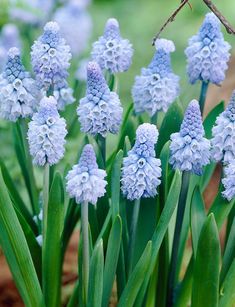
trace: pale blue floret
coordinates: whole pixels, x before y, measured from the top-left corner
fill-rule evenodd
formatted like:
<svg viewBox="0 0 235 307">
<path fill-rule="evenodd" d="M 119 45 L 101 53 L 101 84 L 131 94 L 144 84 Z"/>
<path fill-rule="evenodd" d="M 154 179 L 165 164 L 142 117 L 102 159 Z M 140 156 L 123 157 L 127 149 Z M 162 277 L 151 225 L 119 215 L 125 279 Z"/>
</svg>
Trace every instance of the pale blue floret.
<svg viewBox="0 0 235 307">
<path fill-rule="evenodd" d="M 157 39 L 156 42 L 156 51 L 154 56 L 151 62 L 147 68 L 142 68 L 140 76 L 136 76 L 134 85 L 132 89 L 132 95 L 134 103 L 135 111 L 137 113 L 141 113 L 146 111 L 152 117 L 156 112 L 161 111 L 166 112 L 172 102 L 176 99 L 179 94 L 180 89 L 179 84 L 179 77 L 172 72 L 170 53 L 176 50 L 173 42 L 169 40 L 163 39 Z"/>
<path fill-rule="evenodd" d="M 0 117 L 12 121 L 16 121 L 20 117 L 24 118 L 32 116 L 33 113 L 37 107 L 38 103 L 39 95 L 40 94 L 35 81 L 30 76 L 29 72 L 27 72 L 22 64 L 20 57 L 20 53 L 19 49 L 15 48 L 11 48 L 8 53 L 7 60 L 4 71 L 0 76 Z"/>
<path fill-rule="evenodd" d="M 66 123 L 64 119 L 60 117 L 57 108 L 57 102 L 53 96 L 45 97 L 41 100 L 38 112 L 34 114 L 32 120 L 29 124 L 28 137 L 30 152 L 33 158 L 33 163 L 37 165 L 43 166 L 47 163 L 51 165 L 58 163 L 60 159 L 62 159 L 64 155 L 65 149 L 65 137 L 67 133 L 66 127 Z"/>
<path fill-rule="evenodd" d="M 93 44 L 93 48 L 91 53 L 92 57 L 100 66 L 103 69 L 109 70 L 111 73 L 115 73 L 127 71 L 131 64 L 132 59 L 133 51 L 132 45 L 130 44 L 129 40 L 122 38 L 120 34 L 119 25 L 117 20 L 113 18 L 107 20 L 107 22 L 105 27 L 104 34 Z"/>
<path fill-rule="evenodd" d="M 57 9 L 54 16 L 54 20 L 60 25 L 61 33 L 71 48 L 72 54 L 77 56 L 81 54 L 87 48 L 89 39 L 91 35 L 92 25 L 91 17 L 83 7 L 81 7 L 80 1 L 70 1 L 68 4 Z"/>
<path fill-rule="evenodd" d="M 190 83 L 194 84 L 198 80 L 206 82 L 210 82 L 216 84 L 220 84 L 225 78 L 225 72 L 228 66 L 227 64 L 229 59 L 230 55 L 229 51 L 231 47 L 224 39 L 223 35 L 220 28 L 220 22 L 218 18 L 212 13 L 208 13 L 197 35 L 196 35 L 189 39 L 189 45 L 185 51 L 187 58 L 188 65 L 187 66 L 187 71 L 189 78 Z"/>
<path fill-rule="evenodd" d="M 223 183 L 225 189 L 222 193 L 223 196 L 229 201 L 231 201 L 235 196 L 235 160 L 231 160 L 228 165 L 224 168 L 225 177 L 222 179 L 222 183 Z"/>
<path fill-rule="evenodd" d="M 123 163 L 121 184 L 121 188 L 124 196 L 128 199 L 133 200 L 139 199 L 142 197 L 146 198 L 150 197 L 154 197 L 157 193 L 157 188 L 161 182 L 160 178 L 161 176 L 161 164 L 160 160 L 155 157 L 155 151 L 154 147 L 157 141 L 158 137 L 158 132 L 156 126 L 147 123 L 139 126 L 136 132 L 136 140 L 135 144 L 132 149 L 128 152 L 128 156 L 124 158 Z"/>
<path fill-rule="evenodd" d="M 110 91 L 99 66 L 96 62 L 89 62 L 87 69 L 87 87 L 86 96 L 80 100 L 80 104 L 77 109 L 77 113 L 81 124 L 81 130 L 94 136 L 98 134 L 102 135 L 105 138 L 108 132 L 114 134 L 118 133 L 121 123 L 123 110 L 118 96 L 115 92 Z"/>
<path fill-rule="evenodd" d="M 84 148 L 80 158 L 79 163 L 73 166 L 72 170 L 69 171 L 66 180 L 67 182 L 66 189 L 68 193 L 71 198 L 75 198 L 77 204 L 81 204 L 87 202 L 96 205 L 98 198 L 102 197 L 106 192 L 105 188 L 107 184 L 107 181 L 103 179 L 107 176 L 106 171 L 98 168 L 96 161 L 96 157 L 92 145 L 88 144 Z"/>
<path fill-rule="evenodd" d="M 186 110 L 183 121 L 181 125 L 180 132 L 171 134 L 170 155 L 169 161 L 173 168 L 182 171 L 188 171 L 198 175 L 202 175 L 203 166 L 207 165 L 210 161 L 210 141 L 204 137 L 204 129 L 202 124 L 202 120 L 199 106 L 198 101 L 192 100 Z"/>
<path fill-rule="evenodd" d="M 234 91 L 231 98 L 229 103 L 224 112 L 223 112 L 217 117 L 215 125 L 212 130 L 213 137 L 211 141 L 212 149 L 212 156 L 213 160 L 218 161 L 222 161 L 226 164 L 231 161 L 235 159 L 235 91 Z"/>
<path fill-rule="evenodd" d="M 38 82 L 41 88 L 45 91 L 52 89 L 54 95 L 58 97 L 58 108 L 63 109 L 66 104 L 71 104 L 74 100 L 73 95 L 68 95 L 66 102 L 61 96 L 61 89 L 68 89 L 68 84 L 66 80 L 68 73 L 68 69 L 70 65 L 70 61 L 71 57 L 70 48 L 62 37 L 60 32 L 60 28 L 56 22 L 48 22 L 45 26 L 43 35 L 39 37 L 38 41 L 35 41 L 31 51 L 32 65 Z M 68 92 L 72 93 L 71 88 Z"/>
</svg>

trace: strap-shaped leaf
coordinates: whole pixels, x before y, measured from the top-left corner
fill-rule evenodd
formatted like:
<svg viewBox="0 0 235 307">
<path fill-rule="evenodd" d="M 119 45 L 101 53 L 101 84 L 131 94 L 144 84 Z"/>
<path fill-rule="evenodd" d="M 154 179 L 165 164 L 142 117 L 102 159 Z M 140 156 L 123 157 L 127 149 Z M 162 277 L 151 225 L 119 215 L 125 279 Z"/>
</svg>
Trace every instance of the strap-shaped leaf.
<svg viewBox="0 0 235 307">
<path fill-rule="evenodd" d="M 0 236 L 1 246 L 4 252 L 17 287 L 26 306 L 34 307 L 35 306 L 44 306 L 42 293 L 37 276 L 26 240 L 22 229 L 17 217 L 5 185 L 1 171 L 0 173 Z"/>
<path fill-rule="evenodd" d="M 43 288 L 45 301 L 47 307 L 55 307 L 60 305 L 61 263 L 61 233 L 63 217 L 64 201 L 63 183 L 60 174 L 56 172 L 53 180 L 49 196 L 48 208 L 47 217 L 47 222 L 46 235 L 44 239 L 43 246 Z"/>
<path fill-rule="evenodd" d="M 204 306 L 211 307 L 218 307 L 219 287 L 219 280 L 220 258 L 220 243 L 219 238 L 218 231 L 215 219 L 213 214 L 210 214 L 206 220 L 204 224 L 199 238 L 197 251 L 196 258 L 194 266 L 193 275 L 192 300 L 192 307 L 200 307 Z"/>
<path fill-rule="evenodd" d="M 120 193 L 120 184 L 121 168 L 123 156 L 123 152 L 121 149 L 117 154 L 112 168 L 111 183 L 111 199 L 112 217 L 113 221 L 115 218 L 119 213 L 119 209 Z"/>
<path fill-rule="evenodd" d="M 152 247 L 152 243 L 153 242 L 149 241 L 141 257 L 135 267 L 129 279 L 125 288 L 118 304 L 119 307 L 132 307 L 134 304 L 136 297 L 143 282 L 147 271 L 150 264 Z"/>
<path fill-rule="evenodd" d="M 112 227 L 108 241 L 104 270 L 103 292 L 102 305 L 104 307 L 108 306 L 109 300 L 114 282 L 117 265 L 118 260 L 121 241 L 122 233 L 122 224 L 120 216 L 117 216 Z"/>
<path fill-rule="evenodd" d="M 103 280 L 104 263 L 103 246 L 102 238 L 97 244 L 93 252 L 93 254 L 91 258 L 90 269 L 89 277 L 88 296 L 88 300 L 87 307 L 101 307 L 102 305 Z"/>
<path fill-rule="evenodd" d="M 235 257 L 226 276 L 223 286 L 221 290 L 221 297 L 219 303 L 219 307 L 230 307 L 234 306 L 235 298 Z"/>
</svg>

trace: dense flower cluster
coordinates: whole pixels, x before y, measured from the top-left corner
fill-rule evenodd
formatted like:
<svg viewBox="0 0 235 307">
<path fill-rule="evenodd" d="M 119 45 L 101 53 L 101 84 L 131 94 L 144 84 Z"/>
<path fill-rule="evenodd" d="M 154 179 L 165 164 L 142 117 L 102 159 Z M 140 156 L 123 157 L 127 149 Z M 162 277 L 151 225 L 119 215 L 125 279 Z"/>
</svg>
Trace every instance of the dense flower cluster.
<svg viewBox="0 0 235 307">
<path fill-rule="evenodd" d="M 128 152 L 128 156 L 124 158 L 122 171 L 121 188 L 123 193 L 128 199 L 132 200 L 139 199 L 142 197 L 154 197 L 157 193 L 157 186 L 161 183 L 160 179 L 161 175 L 161 164 L 160 160 L 155 157 L 155 152 L 154 145 L 156 144 L 158 136 L 158 132 L 155 126 L 147 123 L 139 126 L 136 132 L 136 141 L 134 147 Z"/>
<path fill-rule="evenodd" d="M 235 196 L 235 161 L 233 160 L 231 160 L 229 164 L 224 168 L 225 178 L 222 179 L 222 182 L 225 188 L 225 191 L 221 194 L 229 201 L 231 201 Z"/>
<path fill-rule="evenodd" d="M 212 158 L 216 161 L 222 161 L 227 164 L 230 161 L 235 159 L 235 91 L 234 91 L 231 98 L 226 110 L 219 115 L 216 120 L 215 126 L 213 127 L 212 132 L 213 137 L 211 141 L 212 147 Z"/>
<path fill-rule="evenodd" d="M 216 84 L 220 84 L 224 80 L 225 76 L 225 72 L 227 68 L 227 63 L 230 56 L 229 51 L 231 47 L 224 39 L 220 27 L 220 22 L 218 18 L 212 13 L 208 13 L 200 29 L 198 34 L 189 39 L 189 46 L 186 48 L 185 53 L 187 57 L 188 64 L 187 69 L 188 74 L 190 83 L 194 84 L 197 80 L 201 80 L 205 82 L 210 82 Z"/>
<path fill-rule="evenodd" d="M 64 149 L 65 141 L 65 137 L 67 133 L 65 120 L 59 116 L 57 108 L 57 102 L 54 97 L 50 96 L 51 97 L 45 97 L 41 100 L 38 112 L 34 114 L 31 122 L 29 123 L 28 138 L 30 150 L 30 154 L 32 155 L 34 164 L 42 166 L 47 163 L 50 165 L 56 164 L 64 155 L 65 147 Z"/>
<path fill-rule="evenodd" d="M 60 25 L 61 33 L 71 48 L 71 53 L 77 56 L 81 54 L 87 47 L 91 34 L 92 24 L 90 16 L 81 6 L 80 1 L 70 1 L 68 4 L 60 8 L 58 8 L 54 16 L 54 20 Z"/>
<path fill-rule="evenodd" d="M 107 21 L 104 32 L 103 36 L 100 37 L 99 40 L 93 43 L 93 49 L 91 53 L 92 57 L 100 66 L 103 69 L 109 70 L 112 73 L 122 72 L 126 71 L 130 67 L 133 53 L 132 45 L 130 44 L 129 40 L 122 38 L 120 34 L 119 25 L 117 19 L 112 18 Z"/>
<path fill-rule="evenodd" d="M 151 117 L 158 111 L 162 111 L 166 112 L 169 106 L 176 98 L 179 94 L 179 77 L 172 72 L 170 56 L 170 53 L 174 51 L 175 47 L 173 42 L 165 39 L 157 39 L 156 42 L 156 51 L 154 56 L 148 68 L 142 68 L 141 75 L 135 78 L 135 83 L 132 90 L 132 94 L 134 102 L 135 112 L 140 113 L 146 111 Z"/>
<path fill-rule="evenodd" d="M 106 192 L 105 188 L 107 184 L 107 181 L 103 179 L 106 177 L 106 172 L 103 170 L 98 168 L 96 161 L 96 157 L 92 146 L 89 144 L 84 147 L 84 148 L 82 153 L 78 164 L 73 166 L 72 170 L 70 170 L 66 178 L 67 183 L 66 189 L 70 197 L 75 199 L 78 204 L 88 202 L 94 205 L 97 203 L 98 198 L 103 196 Z"/>
<path fill-rule="evenodd" d="M 7 62 L 5 68 L 3 72 L 0 76 L 0 117 L 12 121 L 16 121 L 20 117 L 28 117 L 32 115 L 36 108 L 38 103 L 39 95 L 39 91 L 36 85 L 36 81 L 31 78 L 29 73 L 25 69 L 21 62 L 19 49 L 15 48 L 11 48 L 8 53 Z"/>
<path fill-rule="evenodd" d="M 93 135 L 101 134 L 104 138 L 108 132 L 115 134 L 118 133 L 121 123 L 123 110 L 118 96 L 115 92 L 111 92 L 104 78 L 101 70 L 98 64 L 94 62 L 89 62 L 87 69 L 87 87 L 86 96 L 80 100 L 80 104 L 77 109 L 77 113 L 81 124 L 81 130 L 86 133 Z"/>
<path fill-rule="evenodd" d="M 197 175 L 201 175 L 203 166 L 207 165 L 210 161 L 210 141 L 204 137 L 204 131 L 199 105 L 196 100 L 192 100 L 189 105 L 185 113 L 183 121 L 181 125 L 180 132 L 171 134 L 170 157 L 169 161 L 174 169 L 178 169 L 182 171 L 189 171 Z"/>
<path fill-rule="evenodd" d="M 63 109 L 66 104 L 71 104 L 74 100 L 71 94 L 66 96 L 68 100 L 64 101 L 61 91 L 64 89 L 71 93 L 72 90 L 68 90 L 68 85 L 66 79 L 68 75 L 67 71 L 70 65 L 70 61 L 71 57 L 70 48 L 65 42 L 65 40 L 61 37 L 60 28 L 56 22 L 48 22 L 45 26 L 43 35 L 36 41 L 32 47 L 31 55 L 33 68 L 38 82 L 41 88 L 42 88 L 46 91 L 51 90 L 60 93 L 54 94 L 60 98 L 58 108 Z"/>
</svg>

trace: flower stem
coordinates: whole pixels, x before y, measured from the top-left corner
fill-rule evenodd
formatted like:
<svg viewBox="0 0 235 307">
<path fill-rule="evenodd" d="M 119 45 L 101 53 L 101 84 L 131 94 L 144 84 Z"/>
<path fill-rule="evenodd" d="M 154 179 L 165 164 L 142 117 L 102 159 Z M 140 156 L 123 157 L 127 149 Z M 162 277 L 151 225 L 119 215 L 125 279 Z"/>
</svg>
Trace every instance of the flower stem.
<svg viewBox="0 0 235 307">
<path fill-rule="evenodd" d="M 201 88 L 200 96 L 199 101 L 199 103 L 202 116 L 203 114 L 204 108 L 206 97 L 207 92 L 208 88 L 209 82 L 202 81 Z"/>
<path fill-rule="evenodd" d="M 129 265 L 128 266 L 128 275 L 129 277 L 132 271 L 133 263 L 134 249 L 136 237 L 136 233 L 138 221 L 140 205 L 140 199 L 136 199 L 138 200 L 135 200 L 134 205 L 132 219 L 130 234 L 130 238 L 128 250 Z"/>
<path fill-rule="evenodd" d="M 102 135 L 98 134 L 98 138 L 97 139 L 101 154 L 103 162 L 103 168 L 105 168 L 106 164 L 106 137 L 105 139 Z"/>
<path fill-rule="evenodd" d="M 167 306 L 169 307 L 173 306 L 174 294 L 175 283 L 176 283 L 178 277 L 176 276 L 177 266 L 178 254 L 180 239 L 181 232 L 184 215 L 186 203 L 188 189 L 190 176 L 190 172 L 183 171 L 182 176 L 182 183 L 181 188 L 178 205 L 178 206 L 175 229 L 174 234 L 173 245 L 172 249 L 170 266 L 169 271 L 168 285 L 167 298 Z"/>
<path fill-rule="evenodd" d="M 158 112 L 156 112 L 152 117 L 151 115 L 150 122 L 152 124 L 153 124 L 157 126 L 157 124 Z"/>
<path fill-rule="evenodd" d="M 83 255 L 83 271 L 84 291 L 84 296 L 85 304 L 83 305 L 86 305 L 87 299 L 88 290 L 89 272 L 89 236 L 88 229 L 89 225 L 88 218 L 88 202 L 85 202 L 81 204 L 81 213 L 82 233 L 82 237 L 83 249 L 82 247 Z"/>
</svg>

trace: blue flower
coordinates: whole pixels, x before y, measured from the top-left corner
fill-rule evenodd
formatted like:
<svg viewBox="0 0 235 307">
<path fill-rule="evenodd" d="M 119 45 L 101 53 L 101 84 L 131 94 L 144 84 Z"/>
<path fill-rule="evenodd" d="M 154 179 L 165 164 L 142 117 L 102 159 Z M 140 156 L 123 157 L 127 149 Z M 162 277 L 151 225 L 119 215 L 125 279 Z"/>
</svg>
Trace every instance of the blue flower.
<svg viewBox="0 0 235 307">
<path fill-rule="evenodd" d="M 119 25 L 117 20 L 113 18 L 107 20 L 105 28 L 104 33 L 93 45 L 93 49 L 91 53 L 93 59 L 100 65 L 101 69 L 105 69 L 110 71 L 112 73 L 123 72 L 128 70 L 131 64 L 132 57 L 133 53 L 132 45 L 130 44 L 129 40 L 122 38 L 120 34 Z"/>
<path fill-rule="evenodd" d="M 89 144 L 84 147 L 84 148 L 80 158 L 79 163 L 73 166 L 72 170 L 69 171 L 66 178 L 67 182 L 66 189 L 70 197 L 75 199 L 78 204 L 80 203 L 88 202 L 94 205 L 97 203 L 98 198 L 102 197 L 106 192 L 105 188 L 107 184 L 107 181 L 103 179 L 106 177 L 106 172 L 103 170 L 98 168 L 96 161 L 96 157 L 92 146 Z"/>
<path fill-rule="evenodd" d="M 235 159 L 235 91 L 234 91 L 231 98 L 229 103 L 225 111 L 223 112 L 217 117 L 215 125 L 212 130 L 213 137 L 211 141 L 212 149 L 212 158 L 216 161 L 222 161 L 226 164 L 230 161 Z"/>
<path fill-rule="evenodd" d="M 54 92 L 55 91 L 60 91 L 65 88 L 67 90 L 68 86 L 66 79 L 68 75 L 67 71 L 70 65 L 71 54 L 70 51 L 70 47 L 66 45 L 65 41 L 61 36 L 59 27 L 56 22 L 48 22 L 45 26 L 43 35 L 36 41 L 32 47 L 31 55 L 33 68 L 38 82 L 40 86 L 43 90 L 47 91 L 52 88 Z M 70 100 L 62 102 L 57 106 L 61 109 L 64 109 L 65 104 L 71 103 L 75 100 L 70 98 Z"/>
<path fill-rule="evenodd" d="M 222 184 L 223 184 L 225 189 L 222 193 L 223 196 L 229 201 L 231 201 L 235 196 L 235 164 L 234 160 L 230 160 L 228 164 L 224 169 L 225 176 L 222 180 Z"/>
<path fill-rule="evenodd" d="M 90 39 L 92 27 L 92 23 L 90 15 L 81 7 L 80 2 L 76 1 L 72 1 L 68 3 L 68 4 L 57 9 L 54 16 L 55 21 L 60 25 L 61 33 L 71 48 L 71 53 L 77 56 L 81 54 L 87 48 L 89 39 Z"/>
<path fill-rule="evenodd" d="M 192 100 L 189 105 L 185 113 L 183 121 L 181 125 L 180 132 L 171 134 L 170 155 L 169 161 L 174 169 L 178 169 L 182 171 L 189 171 L 197 175 L 201 175 L 203 166 L 207 165 L 210 161 L 210 142 L 204 136 L 204 131 L 199 105 L 196 100 Z"/>
<path fill-rule="evenodd" d="M 23 117 L 23 118 L 32 116 L 38 104 L 39 95 L 40 93 L 35 81 L 30 76 L 29 72 L 25 71 L 25 69 L 21 62 L 19 49 L 15 48 L 11 48 L 8 53 L 7 63 L 3 72 L 0 76 L 0 117 L 12 121 L 16 121 L 19 117 Z"/>
<path fill-rule="evenodd" d="M 230 56 L 229 51 L 231 47 L 224 39 L 220 27 L 220 22 L 218 18 L 212 13 L 208 13 L 197 35 L 193 36 L 189 41 L 189 46 L 186 48 L 185 53 L 187 57 L 188 66 L 187 67 L 187 71 L 189 78 L 190 83 L 194 84 L 198 80 L 206 82 L 210 82 L 216 84 L 220 84 L 225 78 L 225 72 L 228 66 L 227 65 Z"/>
<path fill-rule="evenodd" d="M 151 117 L 158 111 L 162 111 L 166 112 L 171 103 L 176 99 L 179 94 L 180 87 L 179 86 L 179 77 L 172 72 L 171 64 L 170 53 L 174 51 L 175 47 L 173 42 L 165 39 L 158 39 L 156 42 L 156 51 L 154 56 L 148 68 L 142 68 L 141 75 L 136 77 L 134 85 L 132 91 L 132 96 L 134 101 L 135 113 L 147 112 Z"/>
<path fill-rule="evenodd" d="M 81 124 L 81 130 L 94 136 L 100 133 L 104 138 L 108 132 L 115 134 L 118 133 L 121 123 L 123 110 L 118 96 L 115 92 L 110 91 L 106 82 L 104 78 L 101 70 L 98 64 L 94 62 L 89 62 L 87 69 L 87 87 L 86 96 L 80 100 L 80 104 L 77 109 L 77 113 Z"/>
<path fill-rule="evenodd" d="M 128 152 L 128 156 L 124 158 L 122 171 L 121 188 L 123 193 L 128 199 L 133 200 L 139 199 L 142 197 L 146 198 L 149 197 L 154 197 L 157 193 L 157 188 L 161 183 L 160 179 L 161 175 L 161 164 L 160 160 L 155 157 L 155 151 L 154 147 L 157 141 L 158 136 L 158 132 L 155 126 L 147 123 L 139 126 L 136 132 L 136 141 L 134 147 Z"/>
<path fill-rule="evenodd" d="M 34 114 L 32 120 L 29 124 L 28 137 L 30 152 L 33 158 L 33 163 L 37 165 L 43 166 L 47 163 L 50 165 L 56 164 L 64 156 L 65 148 L 65 137 L 67 133 L 66 127 L 66 123 L 64 119 L 60 117 L 57 108 L 57 102 L 53 96 L 45 97 L 41 100 L 38 112 Z"/>
</svg>

